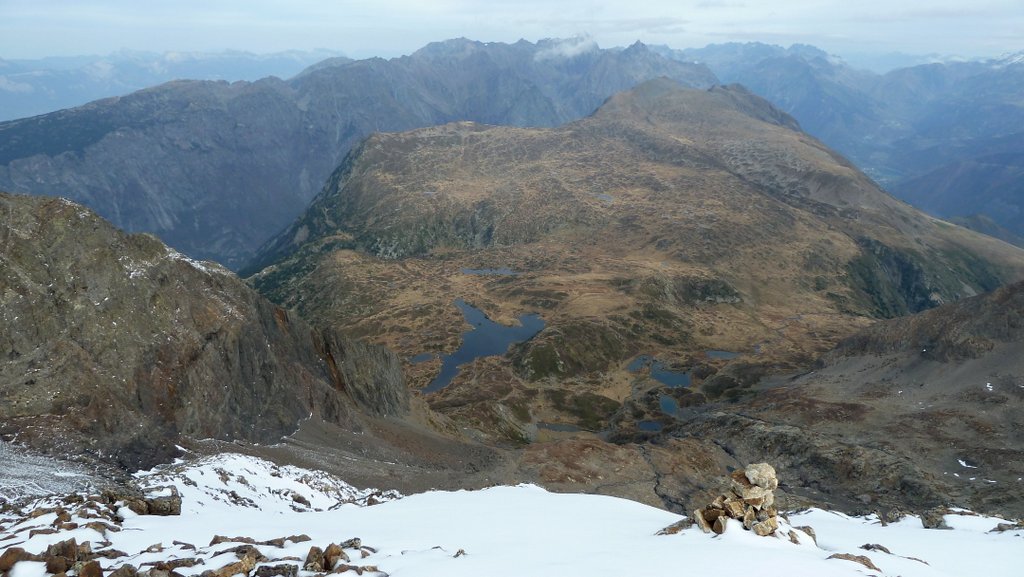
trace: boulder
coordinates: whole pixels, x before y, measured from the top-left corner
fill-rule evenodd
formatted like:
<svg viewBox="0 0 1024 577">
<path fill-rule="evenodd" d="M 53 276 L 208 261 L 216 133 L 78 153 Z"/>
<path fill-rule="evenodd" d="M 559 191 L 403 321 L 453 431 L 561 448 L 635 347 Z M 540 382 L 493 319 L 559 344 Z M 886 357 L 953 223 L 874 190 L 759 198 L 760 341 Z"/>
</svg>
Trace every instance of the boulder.
<svg viewBox="0 0 1024 577">
<path fill-rule="evenodd" d="M 943 508 L 937 508 L 922 513 L 920 518 L 924 528 L 929 529 L 950 529 L 950 527 L 946 524 L 944 516 L 947 511 Z"/>
<path fill-rule="evenodd" d="M 751 530 L 752 531 L 759 536 L 767 536 L 773 534 L 778 528 L 778 524 L 777 517 L 772 516 L 763 521 L 760 521 L 752 525 Z"/>
<path fill-rule="evenodd" d="M 778 482 L 775 469 L 769 463 L 760 463 L 749 465 L 745 470 L 745 475 L 749 482 L 754 485 L 770 491 L 778 488 Z"/>
<path fill-rule="evenodd" d="M 323 553 L 322 549 L 316 546 L 312 546 L 308 553 L 305 561 L 303 564 L 303 569 L 307 571 L 318 572 L 324 571 Z"/>
<path fill-rule="evenodd" d="M 133 565 L 129 564 L 124 564 L 110 573 L 109 573 L 107 577 L 138 577 L 138 571 Z"/>
<path fill-rule="evenodd" d="M 873 544 L 869 543 L 861 546 L 860 548 L 869 551 L 873 551 L 882 552 L 888 554 L 892 554 L 890 550 L 886 547 L 882 545 L 878 544 Z"/>
<path fill-rule="evenodd" d="M 282 564 L 261 566 L 255 570 L 254 577 L 274 577 L 278 576 L 283 577 L 297 577 L 298 573 L 298 566 L 290 563 L 284 563 Z"/>
<path fill-rule="evenodd" d="M 844 553 L 838 553 L 829 556 L 827 559 L 837 559 L 846 560 L 858 563 L 871 570 L 881 572 L 881 569 L 874 565 L 870 558 L 862 555 L 855 555 Z"/>
<path fill-rule="evenodd" d="M 27 560 L 36 560 L 36 556 L 28 553 L 23 548 L 17 547 L 11 547 L 5 551 L 0 557 L 0 573 L 7 573 L 17 562 Z"/>
<path fill-rule="evenodd" d="M 330 571 L 342 561 L 347 562 L 351 560 L 340 545 L 331 543 L 323 552 L 323 569 L 326 571 Z"/>
<path fill-rule="evenodd" d="M 47 557 L 45 561 L 45 568 L 47 573 L 57 574 L 66 572 L 69 568 L 67 560 L 61 556 L 54 556 L 50 557 Z"/>
<path fill-rule="evenodd" d="M 691 527 L 696 523 L 692 518 L 685 518 L 683 519 L 663 528 L 656 533 L 656 535 L 673 535 Z"/>
<path fill-rule="evenodd" d="M 65 571 L 73 565 L 79 560 L 79 547 L 76 540 L 72 538 L 48 546 L 44 555 L 47 560 L 60 558 L 65 561 L 65 568 L 58 571 L 52 571 L 55 573 Z"/>
<path fill-rule="evenodd" d="M 229 542 L 233 542 L 251 544 L 256 544 L 255 540 L 249 537 L 228 537 L 219 535 L 215 535 L 212 539 L 209 545 L 211 546 L 223 543 Z"/>
<path fill-rule="evenodd" d="M 701 509 L 697 509 L 692 513 L 691 517 L 700 529 L 705 533 L 711 533 L 712 529 L 711 525 L 707 522 L 703 515 L 703 511 Z"/>
<path fill-rule="evenodd" d="M 728 516 L 723 515 L 717 518 L 716 518 L 712 525 L 712 531 L 717 534 L 722 534 L 726 531 Z"/>
<path fill-rule="evenodd" d="M 98 561 L 93 560 L 83 564 L 78 572 L 78 577 L 103 577 L 103 571 Z"/>
<path fill-rule="evenodd" d="M 147 498 L 146 502 L 148 506 L 149 514 L 161 516 L 175 516 L 181 514 L 181 498 L 176 487 L 172 486 L 166 488 L 170 489 L 171 495 Z"/>
<path fill-rule="evenodd" d="M 707 533 L 714 532 L 720 534 L 728 527 L 727 520 L 731 518 L 742 522 L 744 529 L 753 531 L 757 534 L 763 536 L 774 534 L 778 527 L 777 511 L 774 505 L 774 490 L 778 485 L 775 469 L 766 463 L 762 463 L 734 471 L 730 475 L 730 491 L 719 496 L 703 509 L 694 512 L 693 519 L 702 530 Z"/>
</svg>

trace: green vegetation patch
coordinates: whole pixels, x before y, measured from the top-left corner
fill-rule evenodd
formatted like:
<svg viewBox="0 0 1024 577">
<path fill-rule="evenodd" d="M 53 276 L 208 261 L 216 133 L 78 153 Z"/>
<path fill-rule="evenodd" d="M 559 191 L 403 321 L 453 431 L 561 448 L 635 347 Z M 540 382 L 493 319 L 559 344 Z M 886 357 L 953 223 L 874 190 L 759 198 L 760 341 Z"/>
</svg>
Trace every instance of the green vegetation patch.
<svg viewBox="0 0 1024 577">
<path fill-rule="evenodd" d="M 577 419 L 577 425 L 584 429 L 595 431 L 604 428 L 609 418 L 619 410 L 621 404 L 609 398 L 589 392 L 574 394 L 562 389 L 544 391 L 546 396 L 556 410 L 569 414 Z"/>
</svg>

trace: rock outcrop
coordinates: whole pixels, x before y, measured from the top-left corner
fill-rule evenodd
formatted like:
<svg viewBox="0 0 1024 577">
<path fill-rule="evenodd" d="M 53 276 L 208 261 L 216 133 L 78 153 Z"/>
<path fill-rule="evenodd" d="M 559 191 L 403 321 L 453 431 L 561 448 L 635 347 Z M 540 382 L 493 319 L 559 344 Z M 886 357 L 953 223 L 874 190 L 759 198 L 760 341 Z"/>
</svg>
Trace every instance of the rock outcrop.
<svg viewBox="0 0 1024 577">
<path fill-rule="evenodd" d="M 775 501 L 774 491 L 778 486 L 775 469 L 767 463 L 751 464 L 745 469 L 737 470 L 730 474 L 731 489 L 703 508 L 695 510 L 691 517 L 704 532 L 720 534 L 725 533 L 728 518 L 741 522 L 744 529 L 749 530 L 760 536 L 772 535 L 779 528 L 778 513 L 774 505 Z"/>
<path fill-rule="evenodd" d="M 332 331 L 317 331 L 291 313 L 271 304 L 218 264 L 195 262 L 169 249 L 149 235 L 125 235 L 83 207 L 61 199 L 0 194 L 0 358 L 0 435 L 55 454 L 77 455 L 130 468 L 146 467 L 171 457 L 177 435 L 272 442 L 295 431 L 300 421 L 314 416 L 350 428 L 359 428 L 359 414 L 403 414 L 409 406 L 398 358 L 379 347 L 353 342 Z"/>
</svg>

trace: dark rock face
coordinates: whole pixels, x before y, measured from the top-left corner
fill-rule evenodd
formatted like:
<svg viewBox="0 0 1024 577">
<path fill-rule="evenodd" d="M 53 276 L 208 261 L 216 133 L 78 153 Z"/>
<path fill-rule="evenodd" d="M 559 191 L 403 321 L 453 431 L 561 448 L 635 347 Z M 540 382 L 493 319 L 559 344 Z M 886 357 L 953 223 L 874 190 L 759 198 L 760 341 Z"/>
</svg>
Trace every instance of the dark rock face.
<svg viewBox="0 0 1024 577">
<path fill-rule="evenodd" d="M 124 230 L 156 233 L 162 240 L 195 258 L 216 260 L 234 269 L 242 266 L 261 244 L 296 217 L 353 145 L 373 132 L 403 130 L 458 120 L 527 126 L 552 126 L 589 114 L 609 96 L 645 80 L 665 76 L 691 86 L 708 86 L 718 81 L 704 66 L 672 61 L 637 45 L 622 51 L 590 49 L 565 58 L 558 42 L 487 44 L 461 39 L 430 45 L 412 55 L 391 60 L 327 61 L 286 82 L 272 77 L 252 83 L 181 81 L 39 117 L 0 123 L 0 190 L 65 196 L 89 206 Z"/>
<path fill-rule="evenodd" d="M 294 431 L 299 421 L 316 414 L 331 422 L 356 427 L 357 406 L 385 415 L 404 412 L 408 400 L 397 359 L 383 350 L 314 331 L 302 321 L 266 301 L 229 272 L 215 264 L 194 262 L 167 248 L 151 236 L 122 234 L 87 209 L 62 199 L 1 195 L 0 200 L 0 354 L 5 358 L 0 370 L 0 429 L 26 443 L 55 452 L 78 452 L 129 467 L 143 467 L 167 458 L 174 450 L 172 440 L 178 435 L 271 442 Z"/>
<path fill-rule="evenodd" d="M 914 316 L 881 323 L 864 330 L 839 344 L 833 356 L 837 357 L 873 354 L 910 353 L 917 357 L 944 362 L 954 362 L 980 358 L 1000 344 L 1018 343 L 1024 340 L 1024 283 L 1016 283 L 983 295 L 967 299 Z"/>
</svg>

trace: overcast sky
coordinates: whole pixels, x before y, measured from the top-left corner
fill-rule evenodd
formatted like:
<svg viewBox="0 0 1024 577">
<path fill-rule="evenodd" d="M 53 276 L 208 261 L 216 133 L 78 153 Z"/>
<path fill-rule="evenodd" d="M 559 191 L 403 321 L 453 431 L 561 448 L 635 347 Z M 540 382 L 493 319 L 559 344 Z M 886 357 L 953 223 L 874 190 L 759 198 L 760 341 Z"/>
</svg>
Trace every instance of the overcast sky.
<svg viewBox="0 0 1024 577">
<path fill-rule="evenodd" d="M 652 1 L 534 0 L 286 0 L 0 0 L 0 58 L 33 58 L 51 55 L 105 54 L 122 48 L 159 51 L 213 51 L 232 49 L 255 52 L 323 48 L 339 51 L 356 58 L 407 54 L 432 41 L 463 36 L 477 40 L 513 42 L 517 40 L 590 35 L 603 47 L 624 46 L 636 41 L 682 48 L 729 41 L 760 41 L 778 44 L 809 43 L 836 54 L 875 52 L 935 53 L 944 55 L 993 56 L 1024 50 L 1024 0 L 656 0 Z"/>
</svg>

